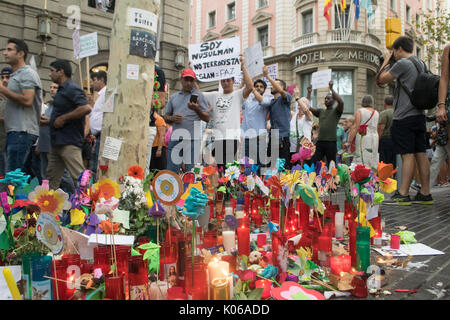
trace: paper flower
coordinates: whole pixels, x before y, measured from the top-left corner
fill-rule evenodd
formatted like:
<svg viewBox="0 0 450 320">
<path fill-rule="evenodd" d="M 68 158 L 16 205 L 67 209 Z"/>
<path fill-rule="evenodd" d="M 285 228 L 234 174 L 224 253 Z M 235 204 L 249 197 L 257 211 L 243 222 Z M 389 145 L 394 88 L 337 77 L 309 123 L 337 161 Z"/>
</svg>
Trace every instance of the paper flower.
<svg viewBox="0 0 450 320">
<path fill-rule="evenodd" d="M 93 183 L 93 172 L 90 170 L 84 170 L 80 175 L 78 179 L 78 183 L 80 187 L 87 187 Z"/>
<path fill-rule="evenodd" d="M 210 176 L 216 172 L 217 172 L 217 168 L 212 166 L 208 166 L 202 169 L 204 170 L 202 171 L 204 175 L 209 176 Z"/>
<path fill-rule="evenodd" d="M 111 198 L 106 200 L 102 198 L 97 202 L 95 210 L 95 214 L 99 215 L 103 214 L 109 216 L 111 216 L 114 210 L 118 207 L 119 203 L 119 199 L 118 199 L 114 197 Z"/>
<path fill-rule="evenodd" d="M 101 220 L 98 215 L 92 213 L 84 223 L 83 225 L 86 229 L 85 234 L 89 236 L 89 235 L 94 234 L 100 234 L 102 230 L 99 227 Z"/>
<path fill-rule="evenodd" d="M 133 177 L 136 179 L 143 180 L 145 176 L 143 168 L 138 165 L 133 165 L 135 166 L 130 166 L 128 170 L 128 175 Z"/>
<path fill-rule="evenodd" d="M 350 175 L 349 174 L 349 168 L 347 165 L 343 164 L 339 164 L 337 167 L 337 176 L 339 176 L 339 181 L 343 184 L 345 184 L 348 180 Z"/>
<path fill-rule="evenodd" d="M 70 210 L 70 224 L 73 225 L 80 225 L 84 223 L 86 219 L 86 214 L 81 210 L 77 209 L 74 209 Z"/>
<path fill-rule="evenodd" d="M 391 193 L 397 190 L 397 181 L 393 179 L 389 178 L 384 181 L 380 181 L 380 188 L 383 192 L 387 193 Z"/>
<path fill-rule="evenodd" d="M 315 172 L 315 166 L 314 164 L 310 164 L 312 165 L 310 166 L 306 164 L 303 165 L 304 171 L 305 169 L 308 174 L 314 172 Z"/>
<path fill-rule="evenodd" d="M 266 268 L 265 267 L 261 275 L 261 276 L 268 279 L 274 278 L 277 276 L 278 272 L 278 268 L 274 266 L 269 264 Z"/>
<path fill-rule="evenodd" d="M 294 162 L 300 161 L 301 162 L 310 158 L 311 158 L 312 151 L 311 149 L 305 148 L 302 146 L 301 148 L 300 146 L 299 152 L 296 153 L 292 155 L 291 159 L 291 163 L 296 163 Z"/>
<path fill-rule="evenodd" d="M 252 176 L 248 176 L 247 179 L 247 187 L 249 191 L 253 191 L 255 187 L 256 183 L 254 177 Z"/>
<path fill-rule="evenodd" d="M 190 194 L 186 200 L 185 200 L 183 212 L 184 215 L 191 218 L 192 220 L 196 220 L 203 212 L 200 211 L 205 207 L 209 200 L 206 194 L 201 191 L 195 187 L 194 186 L 191 190 Z"/>
<path fill-rule="evenodd" d="M 119 199 L 120 197 L 120 188 L 117 182 L 111 179 L 107 178 L 99 180 L 95 185 L 94 183 L 94 190 L 100 192 L 100 197 L 105 199 L 107 200 L 113 197 Z"/>
<path fill-rule="evenodd" d="M 225 177 L 231 180 L 235 180 L 239 178 L 240 173 L 240 169 L 236 166 L 231 166 L 227 168 L 225 172 Z"/>
<path fill-rule="evenodd" d="M 278 172 L 282 172 L 285 168 L 286 159 L 282 158 L 284 159 L 278 158 L 276 163 L 276 167 Z"/>
<path fill-rule="evenodd" d="M 7 185 L 12 185 L 18 188 L 22 188 L 28 185 L 28 180 L 30 179 L 30 175 L 27 175 L 19 168 L 15 170 L 7 172 L 4 178 L 5 179 L 0 179 L 0 183 L 9 184 Z"/>
<path fill-rule="evenodd" d="M 34 191 L 30 192 L 28 196 L 30 200 L 38 204 L 41 209 L 41 212 L 47 212 L 51 214 L 55 217 L 63 212 L 63 210 L 67 210 L 71 209 L 72 205 L 70 201 L 68 201 L 69 195 L 60 189 L 54 190 L 48 190 L 41 186 L 37 186 Z"/>
<path fill-rule="evenodd" d="M 382 193 L 376 192 L 374 195 L 374 204 L 381 204 L 384 200 L 385 197 L 384 196 Z"/>
<path fill-rule="evenodd" d="M 279 226 L 278 224 L 271 221 L 269 221 L 268 226 L 269 232 L 270 234 L 274 232 L 277 232 L 279 230 Z"/>
<path fill-rule="evenodd" d="M 166 213 L 166 212 L 162 206 L 157 202 L 159 201 L 155 201 L 152 207 L 149 209 L 148 214 L 151 217 L 158 218 L 162 218 Z"/>
<path fill-rule="evenodd" d="M 397 172 L 397 169 L 394 169 L 393 164 L 386 164 L 381 161 L 381 162 L 378 163 L 377 170 L 377 176 L 378 176 L 380 180 L 384 181 L 388 179 L 390 177 Z"/>
<path fill-rule="evenodd" d="M 364 183 L 368 181 L 365 181 L 369 178 L 371 170 L 370 169 L 365 167 L 364 165 L 358 164 L 352 172 L 351 175 L 352 179 L 357 183 Z"/>
<path fill-rule="evenodd" d="M 361 190 L 360 195 L 361 199 L 368 204 L 372 203 L 374 199 L 374 195 L 373 188 L 369 187 L 366 187 Z"/>
<path fill-rule="evenodd" d="M 226 215 L 224 221 L 225 219 L 225 222 L 230 229 L 235 230 L 238 228 L 238 220 L 232 215 Z"/>
<path fill-rule="evenodd" d="M 118 232 L 120 223 L 112 223 L 111 220 L 103 220 L 102 222 L 101 220 L 99 227 L 103 230 L 105 234 L 110 234 Z"/>
</svg>

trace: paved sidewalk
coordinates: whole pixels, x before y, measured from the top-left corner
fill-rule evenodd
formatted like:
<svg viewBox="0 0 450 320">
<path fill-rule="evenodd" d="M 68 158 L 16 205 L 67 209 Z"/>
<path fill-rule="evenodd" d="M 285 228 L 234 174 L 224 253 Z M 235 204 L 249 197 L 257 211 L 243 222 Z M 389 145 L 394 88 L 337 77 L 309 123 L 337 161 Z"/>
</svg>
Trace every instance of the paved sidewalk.
<svg viewBox="0 0 450 320">
<path fill-rule="evenodd" d="M 382 293 L 378 296 L 370 295 L 366 299 L 375 300 L 450 300 L 450 187 L 434 187 L 431 191 L 435 203 L 429 206 L 416 204 L 409 206 L 395 206 L 381 205 L 381 217 L 385 219 L 385 232 L 391 234 L 400 231 L 397 226 L 406 226 L 408 231 L 415 232 L 415 237 L 418 243 L 422 243 L 432 248 L 446 253 L 446 255 L 415 257 L 403 268 L 399 267 L 386 267 L 386 282 L 381 291 L 386 290 L 390 291 L 393 295 L 386 295 Z M 416 293 L 399 293 L 394 291 L 398 289 L 418 290 Z M 372 250 L 371 264 L 382 256 Z M 354 297 L 338 299 L 349 300 L 358 300 Z M 409 195 L 413 196 L 417 193 L 411 191 Z"/>
</svg>

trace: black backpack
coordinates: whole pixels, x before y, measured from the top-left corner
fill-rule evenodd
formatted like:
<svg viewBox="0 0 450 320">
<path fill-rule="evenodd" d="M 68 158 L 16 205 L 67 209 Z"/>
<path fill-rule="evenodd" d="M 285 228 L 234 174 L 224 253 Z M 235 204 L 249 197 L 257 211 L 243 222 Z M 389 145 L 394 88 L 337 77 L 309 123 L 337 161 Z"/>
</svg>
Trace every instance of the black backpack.
<svg viewBox="0 0 450 320">
<path fill-rule="evenodd" d="M 438 92 L 440 77 L 434 74 L 428 70 L 424 62 L 424 72 L 419 64 L 413 57 L 408 58 L 415 66 L 418 72 L 418 76 L 415 83 L 413 90 L 411 91 L 407 88 L 401 83 L 400 79 L 398 79 L 399 83 L 403 89 L 409 97 L 411 102 L 416 108 L 421 110 L 432 109 L 435 107 L 438 102 Z"/>
</svg>

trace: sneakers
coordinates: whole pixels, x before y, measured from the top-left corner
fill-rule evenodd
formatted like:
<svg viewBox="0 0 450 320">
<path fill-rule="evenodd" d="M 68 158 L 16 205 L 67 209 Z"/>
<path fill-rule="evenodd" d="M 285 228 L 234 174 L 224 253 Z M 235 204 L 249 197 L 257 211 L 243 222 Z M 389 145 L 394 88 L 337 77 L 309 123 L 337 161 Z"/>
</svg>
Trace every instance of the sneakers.
<svg viewBox="0 0 450 320">
<path fill-rule="evenodd" d="M 391 198 L 384 201 L 383 204 L 390 205 L 411 205 L 412 203 L 410 198 L 409 195 L 405 196 L 401 195 L 397 190 L 394 195 Z"/>
<path fill-rule="evenodd" d="M 418 204 L 428 205 L 432 205 L 434 202 L 433 198 L 432 198 L 431 194 L 430 194 L 426 196 L 418 192 L 416 196 L 415 196 L 413 201 L 411 202 Z"/>
</svg>

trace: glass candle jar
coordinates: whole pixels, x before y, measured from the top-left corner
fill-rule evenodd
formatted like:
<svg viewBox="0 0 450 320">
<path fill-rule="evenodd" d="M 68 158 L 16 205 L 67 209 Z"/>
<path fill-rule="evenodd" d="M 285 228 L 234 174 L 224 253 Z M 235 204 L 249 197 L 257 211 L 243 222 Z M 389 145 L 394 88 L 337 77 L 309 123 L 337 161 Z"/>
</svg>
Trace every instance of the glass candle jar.
<svg viewBox="0 0 450 320">
<path fill-rule="evenodd" d="M 31 258 L 30 263 L 31 282 L 32 300 L 52 300 L 52 280 L 46 277 L 52 277 L 52 258 L 49 256 L 36 256 Z"/>
<path fill-rule="evenodd" d="M 129 294 L 130 300 L 149 300 L 149 290 L 148 269 L 146 261 L 142 259 L 142 256 L 130 256 L 128 262 L 128 276 Z"/>
<path fill-rule="evenodd" d="M 117 276 L 106 274 L 105 277 L 105 296 L 107 299 L 116 300 L 125 300 L 125 286 L 124 275 L 120 274 Z"/>
<path fill-rule="evenodd" d="M 66 292 L 67 290 L 67 282 L 66 284 L 67 276 L 67 264 L 65 260 L 55 260 L 52 264 L 52 273 L 53 273 L 52 277 L 56 279 L 52 279 L 52 288 L 54 295 L 54 300 L 67 300 Z"/>
</svg>

